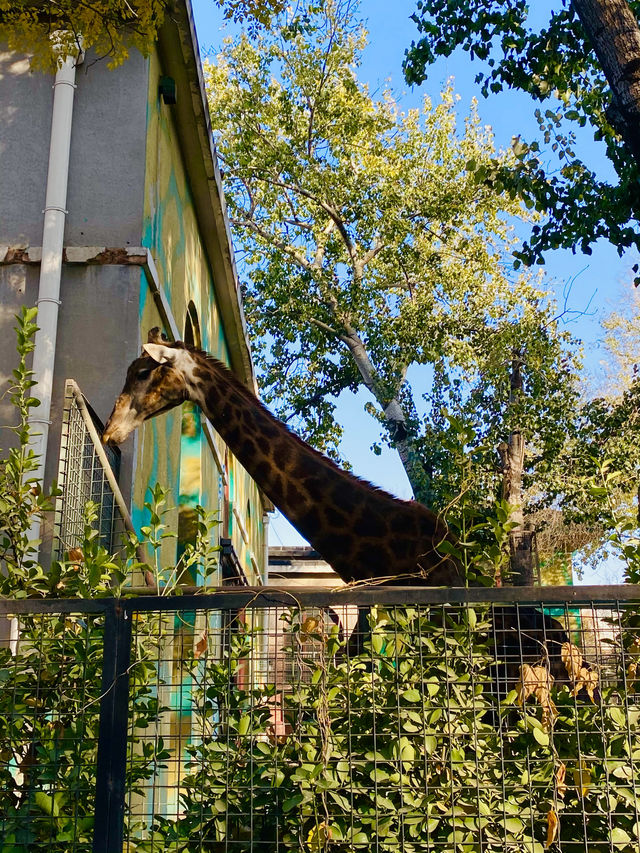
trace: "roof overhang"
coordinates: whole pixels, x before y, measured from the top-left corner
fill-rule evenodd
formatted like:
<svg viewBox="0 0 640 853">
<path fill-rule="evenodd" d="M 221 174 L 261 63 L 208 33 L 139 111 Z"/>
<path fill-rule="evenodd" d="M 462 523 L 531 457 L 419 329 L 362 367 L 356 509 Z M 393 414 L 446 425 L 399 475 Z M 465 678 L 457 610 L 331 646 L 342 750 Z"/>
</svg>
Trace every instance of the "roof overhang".
<svg viewBox="0 0 640 853">
<path fill-rule="evenodd" d="M 211 127 L 204 84 L 204 78 L 190 0 L 176 0 L 167 15 L 158 37 L 158 50 L 164 73 L 176 81 L 178 94 L 177 103 L 173 108 L 176 128 L 195 206 L 202 239 L 210 262 L 216 299 L 220 312 L 229 354 L 231 369 L 255 392 L 256 385 L 232 244 L 231 234 Z"/>
</svg>

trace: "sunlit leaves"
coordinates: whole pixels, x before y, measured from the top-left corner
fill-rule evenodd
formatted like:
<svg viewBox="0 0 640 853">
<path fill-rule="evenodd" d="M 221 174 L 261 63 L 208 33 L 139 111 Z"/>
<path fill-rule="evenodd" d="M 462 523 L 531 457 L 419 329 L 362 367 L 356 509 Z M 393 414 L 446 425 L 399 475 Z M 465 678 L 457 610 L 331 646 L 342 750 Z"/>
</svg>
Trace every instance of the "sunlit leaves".
<svg viewBox="0 0 640 853">
<path fill-rule="evenodd" d="M 522 194 L 530 206 L 548 215 L 548 219 L 533 229 L 530 239 L 515 255 L 526 263 L 542 262 L 545 251 L 560 247 L 590 251 L 590 244 L 600 237 L 608 238 L 621 252 L 627 247 L 640 245 L 637 226 L 638 209 L 637 192 L 638 169 L 614 125 L 609 87 L 571 3 L 556 3 L 544 28 L 531 28 L 529 17 L 534 5 L 520 0 L 484 0 L 480 2 L 436 0 L 430 3 L 418 2 L 414 17 L 420 36 L 406 52 L 405 71 L 409 83 L 423 82 L 430 66 L 439 56 L 449 56 L 460 48 L 479 62 L 476 82 L 485 97 L 509 89 L 521 90 L 545 106 L 535 111 L 540 125 L 540 139 L 528 145 L 519 140 L 518 165 L 497 171 L 489 179 Z M 574 150 L 575 138 L 571 128 L 590 126 L 594 140 L 602 142 L 619 181 L 615 184 L 597 175 L 593 163 L 583 163 Z M 638 3 L 628 3 L 637 16 Z M 514 136 L 521 131 L 514 125 Z"/>
<path fill-rule="evenodd" d="M 150 53 L 170 5 L 169 0 L 93 0 L 81 3 L 75 0 L 0 0 L 0 24 L 11 48 L 25 52 L 32 57 L 32 67 L 50 72 L 68 56 L 76 57 L 81 46 L 85 50 L 93 48 L 99 57 L 108 57 L 109 67 L 115 67 L 126 61 L 133 47 L 146 56 Z M 272 15 L 282 10 L 284 3 L 280 0 L 210 0 L 223 9 L 225 17 L 237 21 L 244 20 L 249 28 L 255 30 L 268 24 Z"/>
</svg>

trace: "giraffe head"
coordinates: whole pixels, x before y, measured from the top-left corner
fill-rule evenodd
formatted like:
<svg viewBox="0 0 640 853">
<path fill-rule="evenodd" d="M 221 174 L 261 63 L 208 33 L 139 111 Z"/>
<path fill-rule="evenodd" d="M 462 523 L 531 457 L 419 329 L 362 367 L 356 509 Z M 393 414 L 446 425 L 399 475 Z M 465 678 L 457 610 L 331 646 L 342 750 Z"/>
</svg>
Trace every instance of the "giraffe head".
<svg viewBox="0 0 640 853">
<path fill-rule="evenodd" d="M 194 364 L 191 354 L 182 342 L 168 343 L 161 338 L 158 328 L 149 331 L 149 342 L 143 345 L 143 354 L 129 366 L 124 387 L 116 401 L 103 433 L 103 443 L 119 444 L 145 421 L 175 407 L 188 399 L 188 379 Z"/>
</svg>

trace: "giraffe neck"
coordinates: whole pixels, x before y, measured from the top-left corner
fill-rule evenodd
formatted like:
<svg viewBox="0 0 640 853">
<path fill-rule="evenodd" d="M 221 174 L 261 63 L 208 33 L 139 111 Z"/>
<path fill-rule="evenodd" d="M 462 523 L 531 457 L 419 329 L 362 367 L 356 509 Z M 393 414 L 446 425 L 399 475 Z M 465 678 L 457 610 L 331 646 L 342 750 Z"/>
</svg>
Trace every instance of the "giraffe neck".
<svg viewBox="0 0 640 853">
<path fill-rule="evenodd" d="M 221 362 L 208 358 L 204 363 L 204 371 L 198 371 L 198 379 L 207 379 L 192 392 L 191 397 L 202 409 L 238 460 L 261 488 L 291 522 L 307 535 L 312 537 L 314 528 L 322 529 L 319 513 L 309 513 L 315 509 L 319 499 L 330 504 L 338 489 L 357 490 L 364 501 L 366 491 L 365 484 L 305 443 L 272 414 Z M 395 500 L 389 495 L 385 495 L 389 501 Z M 385 494 L 376 489 L 376 495 Z"/>
<path fill-rule="evenodd" d="M 457 568 L 433 553 L 433 537 L 446 535 L 434 514 L 419 504 L 399 500 L 350 474 L 305 443 L 269 412 L 263 404 L 220 362 L 202 353 L 194 353 L 196 367 L 189 383 L 190 399 L 199 405 L 235 456 L 258 485 L 296 528 L 345 580 L 415 573 L 434 562 L 439 568 L 426 583 L 449 584 L 459 582 Z M 406 542 L 414 544 L 412 553 L 403 554 L 401 549 L 410 550 Z"/>
</svg>

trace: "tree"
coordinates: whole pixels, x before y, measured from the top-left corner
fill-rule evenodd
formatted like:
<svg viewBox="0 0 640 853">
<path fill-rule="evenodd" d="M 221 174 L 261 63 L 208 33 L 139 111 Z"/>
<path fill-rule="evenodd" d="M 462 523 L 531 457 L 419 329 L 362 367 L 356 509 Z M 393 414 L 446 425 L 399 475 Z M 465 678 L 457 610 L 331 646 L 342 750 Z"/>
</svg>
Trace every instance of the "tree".
<svg viewBox="0 0 640 853">
<path fill-rule="evenodd" d="M 530 240 L 516 256 L 528 263 L 540 260 L 547 249 L 579 246 L 589 254 L 591 242 L 606 236 L 622 253 L 627 246 L 640 247 L 640 237 L 636 224 L 640 210 L 638 129 L 640 114 L 640 31 L 636 22 L 639 3 L 622 0 L 565 0 L 551 15 L 547 26 L 536 32 L 527 27 L 530 5 L 524 0 L 489 0 L 452 3 L 436 0 L 419 4 L 414 18 L 423 36 L 406 51 L 405 71 L 408 82 L 419 83 L 426 78 L 428 66 L 439 56 L 449 56 L 459 47 L 486 63 L 475 78 L 485 96 L 511 87 L 528 93 L 537 102 L 548 104 L 546 111 L 536 110 L 546 149 L 541 153 L 537 141 L 529 145 L 518 139 L 514 142 L 520 162 L 516 169 L 478 172 L 478 180 L 491 180 L 521 192 L 532 206 L 550 215 L 544 224 L 535 226 Z M 601 140 L 618 178 L 617 184 L 598 178 L 594 170 L 576 156 L 574 127 L 592 126 L 595 140 Z M 543 164 L 551 155 L 549 145 L 559 159 L 548 168 Z"/>
<path fill-rule="evenodd" d="M 492 185 L 476 181 L 477 169 L 510 168 L 517 164 L 512 152 L 495 152 L 489 129 L 482 125 L 473 107 L 461 131 L 456 126 L 455 96 L 449 87 L 435 106 L 426 98 L 422 111 L 401 112 L 388 91 L 375 100 L 355 76 L 366 33 L 354 22 L 352 5 L 327 3 L 320 9 L 310 8 L 278 29 L 226 45 L 216 63 L 205 67 L 211 115 L 223 167 L 230 215 L 248 272 L 244 296 L 267 397 L 282 417 L 293 421 L 313 444 L 336 455 L 341 429 L 334 416 L 335 396 L 364 386 L 373 397 L 367 411 L 380 421 L 386 441 L 398 451 L 416 496 L 430 505 L 444 506 L 461 481 L 442 442 L 449 426 L 441 410 L 446 401 L 467 413 L 478 442 L 493 441 L 493 476 L 497 470 L 495 446 L 511 429 L 506 416 L 512 348 L 528 352 L 524 379 L 531 392 L 512 417 L 528 417 L 522 428 L 542 446 L 568 413 L 572 371 L 564 337 L 536 278 L 511 275 L 512 220 L 526 215 L 515 193 L 497 193 Z M 424 366 L 419 381 L 430 383 L 431 418 L 423 419 L 420 398 L 406 378 L 418 366 Z M 545 370 L 563 392 L 546 397 L 540 393 Z"/>
<path fill-rule="evenodd" d="M 603 341 L 607 355 L 606 364 L 606 376 L 603 396 L 612 397 L 622 395 L 638 378 L 638 371 L 640 363 L 640 330 L 638 324 L 640 316 L 640 293 L 637 288 L 624 293 L 624 301 L 621 300 L 619 308 L 611 312 L 602 322 L 604 333 Z"/>
<path fill-rule="evenodd" d="M 610 119 L 613 125 L 620 133 L 636 164 L 640 166 L 640 29 L 635 15 L 626 0 L 573 0 L 572 5 L 582 24 L 600 64 L 611 90 L 611 104 Z"/>
<path fill-rule="evenodd" d="M 638 331 L 638 315 L 640 311 L 640 294 L 633 288 L 623 307 L 613 311 L 602 322 L 604 329 L 605 375 L 597 394 L 583 401 L 577 410 L 575 423 L 557 460 L 556 469 L 547 486 L 563 508 L 567 518 L 610 530 L 608 516 L 625 517 L 634 523 L 638 516 L 638 496 L 640 492 L 640 450 L 637 439 L 640 404 L 640 383 L 638 373 L 640 358 L 640 337 Z M 594 497 L 603 496 L 606 487 L 607 501 L 595 501 Z"/>
<path fill-rule="evenodd" d="M 172 5 L 172 0 L 91 0 L 82 3 L 72 0 L 0 0 L 0 23 L 4 29 L 10 48 L 32 54 L 32 67 L 44 70 L 52 70 L 68 56 L 76 56 L 81 46 L 86 49 L 93 47 L 100 57 L 109 57 L 109 66 L 115 67 L 127 59 L 130 48 L 136 48 L 146 56 L 151 49 L 164 20 Z M 284 0 L 211 0 L 224 9 L 225 18 L 246 21 L 249 29 L 267 25 L 272 15 L 284 9 Z"/>
</svg>

